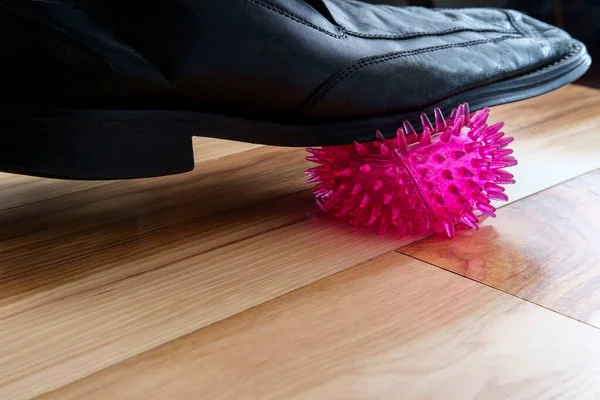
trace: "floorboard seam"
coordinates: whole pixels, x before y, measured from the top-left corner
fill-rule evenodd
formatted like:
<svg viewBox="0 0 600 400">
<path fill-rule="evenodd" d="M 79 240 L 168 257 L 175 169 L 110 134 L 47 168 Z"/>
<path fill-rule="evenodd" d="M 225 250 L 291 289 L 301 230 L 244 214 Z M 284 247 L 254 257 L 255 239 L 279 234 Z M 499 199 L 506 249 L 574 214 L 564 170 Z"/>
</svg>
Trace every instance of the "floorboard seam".
<svg viewBox="0 0 600 400">
<path fill-rule="evenodd" d="M 483 285 L 492 289 L 516 298 L 547 310 L 556 314 L 560 316 L 565 317 L 574 321 L 588 326 L 597 330 L 600 330 L 600 327 L 595 326 L 589 323 L 575 318 L 571 316 L 567 315 L 543 305 L 496 287 L 486 283 L 461 274 L 457 272 L 453 271 L 406 253 L 404 253 L 399 250 L 395 250 L 396 253 L 403 255 L 437 268 L 455 275 L 482 285 Z"/>
<path fill-rule="evenodd" d="M 600 170 L 600 168 L 595 168 L 593 169 L 552 185 L 548 187 L 538 191 L 525 196 L 521 198 L 507 204 L 498 205 L 497 210 L 500 210 L 527 199 L 545 192 L 553 188 L 563 184 L 574 180 L 584 176 L 588 174 L 593 173 Z M 418 242 L 426 239 L 436 234 L 432 234 L 417 238 L 409 243 L 407 243 L 396 249 L 396 251 L 402 254 L 409 255 L 400 251 L 400 250 L 417 242 Z"/>
</svg>

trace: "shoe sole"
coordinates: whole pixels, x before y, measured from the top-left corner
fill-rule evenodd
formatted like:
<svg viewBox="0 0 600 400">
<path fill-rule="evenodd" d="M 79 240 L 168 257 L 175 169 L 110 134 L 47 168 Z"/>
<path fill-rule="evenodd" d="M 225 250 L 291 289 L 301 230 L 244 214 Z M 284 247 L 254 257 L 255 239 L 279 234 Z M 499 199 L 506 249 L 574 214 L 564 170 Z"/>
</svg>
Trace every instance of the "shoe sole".
<svg viewBox="0 0 600 400">
<path fill-rule="evenodd" d="M 557 61 L 531 72 L 461 93 L 420 110 L 389 116 L 323 124 L 297 125 L 257 121 L 204 113 L 181 111 L 125 110 L 62 110 L 27 112 L 6 111 L 0 114 L 0 134 L 3 142 L 0 148 L 0 170 L 12 173 L 63 179 L 105 180 L 141 178 L 177 174 L 191 171 L 194 167 L 192 136 L 205 136 L 261 144 L 294 147 L 339 145 L 374 140 L 376 129 L 391 137 L 404 120 L 417 123 L 422 112 L 432 116 L 434 108 L 440 108 L 445 114 L 458 104 L 467 102 L 473 111 L 486 107 L 518 101 L 544 94 L 574 81 L 580 77 L 589 69 L 591 59 L 582 43 L 574 40 L 573 49 L 568 55 Z"/>
</svg>

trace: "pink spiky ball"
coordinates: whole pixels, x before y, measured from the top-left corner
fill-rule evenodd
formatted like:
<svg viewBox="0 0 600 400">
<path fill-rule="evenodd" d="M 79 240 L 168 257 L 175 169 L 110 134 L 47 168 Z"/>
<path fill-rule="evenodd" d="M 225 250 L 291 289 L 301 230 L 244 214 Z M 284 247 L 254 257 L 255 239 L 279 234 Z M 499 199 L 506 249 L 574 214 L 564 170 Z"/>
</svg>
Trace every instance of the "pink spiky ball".
<svg viewBox="0 0 600 400">
<path fill-rule="evenodd" d="M 490 111 L 488 107 L 472 114 L 465 102 L 453 111 L 449 119 L 445 120 L 440 109 L 434 109 L 435 128 L 425 114 L 421 114 L 422 132 L 418 134 L 406 120 L 393 139 L 385 139 L 378 130 L 376 142 L 306 149 L 312 154 L 306 159 L 320 165 L 308 170 L 309 183 L 318 182 L 314 192 L 318 204 L 323 210 L 347 221 L 354 226 L 364 225 L 377 227 L 381 234 L 394 227 L 402 235 L 421 235 L 445 231 L 449 237 L 454 237 L 454 224 L 461 223 L 478 230 L 477 211 L 495 218 L 495 208 L 490 204 L 492 200 L 508 201 L 502 185 L 514 183 L 513 175 L 503 169 L 518 164 L 510 149 L 505 147 L 514 140 L 503 135 L 501 122 L 488 126 L 487 121 Z"/>
</svg>

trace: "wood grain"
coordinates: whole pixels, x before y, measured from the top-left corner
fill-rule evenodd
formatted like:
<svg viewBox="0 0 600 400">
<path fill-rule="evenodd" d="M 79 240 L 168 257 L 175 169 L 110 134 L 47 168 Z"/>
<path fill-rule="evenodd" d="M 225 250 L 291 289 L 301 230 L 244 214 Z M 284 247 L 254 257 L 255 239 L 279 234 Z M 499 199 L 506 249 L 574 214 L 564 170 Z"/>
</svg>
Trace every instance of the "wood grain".
<svg viewBox="0 0 600 400">
<path fill-rule="evenodd" d="M 230 155 L 242 153 L 242 152 L 263 147 L 262 145 L 225 140 L 215 140 L 211 138 L 197 137 L 193 138 L 194 152 L 194 158 L 197 164 L 204 161 L 215 160 Z"/>
<path fill-rule="evenodd" d="M 407 244 L 417 238 L 380 237 L 369 232 L 359 232 L 314 216 L 309 186 L 305 184 L 304 169 L 308 166 L 303 149 L 264 147 L 202 139 L 195 144 L 204 151 L 193 173 L 156 179 L 112 182 L 66 182 L 8 175 L 0 176 L 0 359 L 0 398 L 27 398 L 78 379 L 205 326 Z M 577 175 L 600 167 L 597 107 L 600 94 L 594 90 L 572 86 L 526 102 L 494 108 L 493 119 L 507 119 L 507 131 L 516 137 L 514 148 L 522 164 L 517 183 L 511 190 L 512 202 Z"/>
<path fill-rule="evenodd" d="M 343 272 L 126 361 L 50 394 L 42 399 L 119 399 L 132 398 L 155 399 L 425 399 L 513 399 L 598 398 L 600 391 L 600 331 L 445 271 L 404 256 L 392 253 Z"/>
<path fill-rule="evenodd" d="M 393 237 L 383 237 L 302 216 L 299 220 L 286 223 L 287 218 L 304 208 L 294 199 L 278 208 L 273 204 L 245 214 L 234 214 L 221 220 L 223 226 L 212 220 L 212 227 L 179 237 L 176 232 L 167 232 L 70 261 L 64 265 L 52 263 L 44 268 L 21 269 L 17 276 L 8 276 L 1 292 L 5 298 L 0 309 L 0 339 L 0 398 L 26 398 L 60 386 L 185 334 L 330 275 L 395 248 L 398 241 Z"/>
<path fill-rule="evenodd" d="M 600 327 L 600 169 L 505 207 L 499 211 L 497 221 L 485 221 L 480 232 L 475 233 L 463 231 L 452 242 L 434 237 L 414 243 L 400 250 L 404 253 L 482 282 L 569 316 Z"/>
</svg>

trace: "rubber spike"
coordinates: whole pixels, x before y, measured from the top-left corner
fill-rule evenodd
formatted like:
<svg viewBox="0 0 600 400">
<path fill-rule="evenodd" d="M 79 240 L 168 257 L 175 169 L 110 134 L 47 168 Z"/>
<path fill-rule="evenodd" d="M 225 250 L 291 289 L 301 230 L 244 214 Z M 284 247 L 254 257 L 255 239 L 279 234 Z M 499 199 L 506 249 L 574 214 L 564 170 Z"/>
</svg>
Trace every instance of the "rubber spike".
<svg viewBox="0 0 600 400">
<path fill-rule="evenodd" d="M 435 108 L 434 111 L 435 121 L 436 125 L 435 130 L 440 131 L 446 129 L 447 125 L 442 112 L 439 108 Z"/>
<path fill-rule="evenodd" d="M 428 117 L 425 113 L 421 113 L 420 116 L 420 118 L 423 130 L 428 129 L 431 131 L 433 130 L 433 127 Z"/>
</svg>

